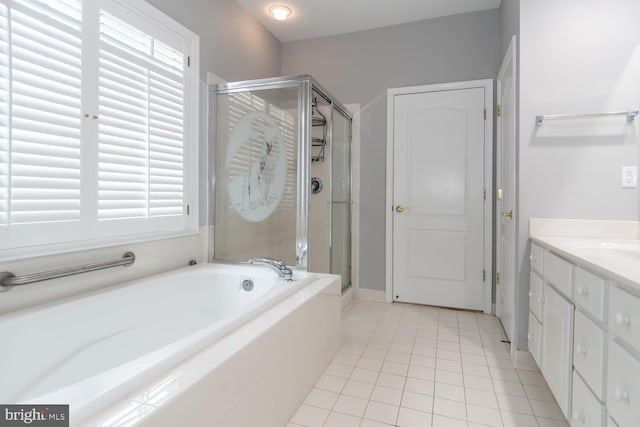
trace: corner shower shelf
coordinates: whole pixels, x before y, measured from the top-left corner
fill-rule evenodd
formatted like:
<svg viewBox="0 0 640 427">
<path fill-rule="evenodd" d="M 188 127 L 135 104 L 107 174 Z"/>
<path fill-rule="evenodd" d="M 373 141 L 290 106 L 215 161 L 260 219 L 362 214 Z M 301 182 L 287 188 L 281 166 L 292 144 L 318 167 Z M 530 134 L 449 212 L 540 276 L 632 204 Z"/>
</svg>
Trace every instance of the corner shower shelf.
<svg viewBox="0 0 640 427">
<path fill-rule="evenodd" d="M 322 127 L 322 138 L 312 137 L 311 148 L 316 147 L 317 149 L 316 153 L 311 155 L 311 161 L 314 162 L 325 161 L 325 149 L 327 142 L 327 120 L 324 114 L 319 111 L 317 107 L 317 99 L 314 99 L 312 105 L 312 127 Z"/>
<path fill-rule="evenodd" d="M 551 120 L 573 119 L 586 118 L 606 117 L 613 116 L 620 116 L 624 115 L 629 123 L 633 122 L 636 117 L 640 114 L 640 111 L 636 110 L 629 110 L 631 111 L 613 112 L 598 113 L 576 114 L 569 114 L 547 115 L 540 115 L 536 116 L 535 121 L 535 125 L 539 127 L 543 124 L 544 121 Z"/>
</svg>

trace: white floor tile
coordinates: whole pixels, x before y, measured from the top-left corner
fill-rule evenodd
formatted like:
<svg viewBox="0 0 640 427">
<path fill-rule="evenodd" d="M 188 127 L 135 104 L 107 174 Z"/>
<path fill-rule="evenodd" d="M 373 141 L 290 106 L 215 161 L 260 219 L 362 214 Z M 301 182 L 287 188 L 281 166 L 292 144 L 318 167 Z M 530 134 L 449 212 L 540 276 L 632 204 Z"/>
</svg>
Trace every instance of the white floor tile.
<svg viewBox="0 0 640 427">
<path fill-rule="evenodd" d="M 467 404 L 467 415 L 468 421 L 477 423 L 488 426 L 497 427 L 502 427 L 503 425 L 501 416 L 499 410 L 475 405 Z"/>
<path fill-rule="evenodd" d="M 465 390 L 463 387 L 442 383 L 435 383 L 435 392 L 434 396 L 443 399 L 453 400 L 464 403 L 465 401 Z"/>
<path fill-rule="evenodd" d="M 435 369 L 419 366 L 409 365 L 407 376 L 409 377 L 433 381 L 435 374 Z"/>
<path fill-rule="evenodd" d="M 338 397 L 338 394 L 333 392 L 317 389 L 312 389 L 306 398 L 304 402 L 305 404 L 321 408 L 330 410 L 333 406 Z"/>
<path fill-rule="evenodd" d="M 325 374 L 339 377 L 344 378 L 349 378 L 349 377 L 354 369 L 353 367 L 336 363 L 331 363 L 325 371 Z"/>
<path fill-rule="evenodd" d="M 374 386 L 373 384 L 365 383 L 358 381 L 348 380 L 342 390 L 342 394 L 354 397 L 356 397 L 368 400 L 371 395 Z"/>
<path fill-rule="evenodd" d="M 555 401 L 553 396 L 551 392 L 547 386 L 533 386 L 524 384 L 526 385 L 523 386 L 527 397 L 530 399 L 548 401 L 552 402 Z"/>
<path fill-rule="evenodd" d="M 328 375 L 323 375 L 318 381 L 315 386 L 316 388 L 333 392 L 340 393 L 344 386 L 347 381 L 345 378 L 336 377 Z"/>
<path fill-rule="evenodd" d="M 432 412 L 433 404 L 433 397 L 428 395 L 416 393 L 405 391 L 402 398 L 401 406 L 407 408 L 427 412 Z"/>
<path fill-rule="evenodd" d="M 370 400 L 397 406 L 399 406 L 402 398 L 403 390 L 376 385 L 371 395 Z"/>
<path fill-rule="evenodd" d="M 416 393 L 425 394 L 433 396 L 434 394 L 434 382 L 432 381 L 408 377 L 405 384 L 404 390 Z"/>
<path fill-rule="evenodd" d="M 435 377 L 435 381 L 438 382 L 443 383 L 460 386 L 463 386 L 463 375 L 460 373 L 453 372 L 442 370 L 436 370 Z"/>
<path fill-rule="evenodd" d="M 306 405 L 302 404 L 298 410 L 291 420 L 292 423 L 307 427 L 322 427 L 327 418 L 329 414 L 328 410 L 311 406 Z"/>
<path fill-rule="evenodd" d="M 492 392 L 473 389 L 465 389 L 466 401 L 469 405 L 470 404 L 487 407 L 489 408 L 498 409 L 498 403 L 496 398 L 496 394 Z"/>
<path fill-rule="evenodd" d="M 499 406 L 502 411 L 508 411 L 523 414 L 530 415 L 534 415 L 528 399 L 523 397 L 513 396 L 500 394 L 496 394 Z"/>
<path fill-rule="evenodd" d="M 356 367 L 362 369 L 366 369 L 374 371 L 378 371 L 382 368 L 383 362 L 382 360 L 369 358 L 365 357 L 361 357 L 358 362 L 357 361 Z"/>
<path fill-rule="evenodd" d="M 366 408 L 368 401 L 364 399 L 354 397 L 345 395 L 340 395 L 337 400 L 333 408 L 333 411 L 355 416 L 362 417 Z"/>
<path fill-rule="evenodd" d="M 360 417 L 356 417 L 351 415 L 344 414 L 336 412 L 331 412 L 328 417 L 323 427 L 358 427 L 362 420 Z"/>
<path fill-rule="evenodd" d="M 438 398 L 434 398 L 433 410 L 433 414 L 441 415 L 446 417 L 465 420 L 466 422 L 466 407 L 465 403 L 444 399 Z"/>
<path fill-rule="evenodd" d="M 375 384 L 379 373 L 376 371 L 372 371 L 367 369 L 355 368 L 348 379 L 352 380 L 369 383 L 371 384 Z"/>
<path fill-rule="evenodd" d="M 536 419 L 534 416 L 506 411 L 501 411 L 502 420 L 503 420 L 504 427 L 539 427 Z"/>
<path fill-rule="evenodd" d="M 367 419 L 384 423 L 394 425 L 397 419 L 399 408 L 398 406 L 391 405 L 378 402 L 370 401 L 367 406 L 364 416 Z"/>
<path fill-rule="evenodd" d="M 433 422 L 432 427 L 466 427 L 468 426 L 467 422 L 459 419 L 455 419 L 435 414 L 433 416 Z"/>
<path fill-rule="evenodd" d="M 400 427 L 420 427 L 431 426 L 432 420 L 432 415 L 429 413 L 415 410 L 407 408 L 401 407 L 399 410 L 398 418 L 396 424 Z"/>
<path fill-rule="evenodd" d="M 381 371 L 382 372 L 397 375 L 407 376 L 408 368 L 409 367 L 408 363 L 403 363 L 386 360 L 383 365 Z"/>
<path fill-rule="evenodd" d="M 399 304 L 390 305 L 368 301 L 353 301 L 343 312 L 341 349 L 286 427 L 308 426 L 343 427 L 488 427 L 569 427 L 540 372 L 515 370 L 506 344 L 501 342 L 503 333 L 496 318 L 488 315 L 446 309 Z"/>
</svg>

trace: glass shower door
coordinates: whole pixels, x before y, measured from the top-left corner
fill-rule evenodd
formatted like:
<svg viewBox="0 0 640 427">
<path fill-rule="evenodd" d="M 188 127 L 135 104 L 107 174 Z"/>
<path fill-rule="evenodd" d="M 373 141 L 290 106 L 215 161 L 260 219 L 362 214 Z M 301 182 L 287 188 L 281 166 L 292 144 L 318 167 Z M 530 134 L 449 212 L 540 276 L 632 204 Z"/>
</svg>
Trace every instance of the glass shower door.
<svg viewBox="0 0 640 427">
<path fill-rule="evenodd" d="M 334 106 L 332 110 L 331 137 L 332 142 L 331 153 L 332 184 L 331 195 L 331 273 L 342 275 L 342 291 L 347 290 L 351 284 L 351 247 L 350 243 L 351 239 L 351 145 L 351 120 L 343 114 Z"/>
<path fill-rule="evenodd" d="M 265 256 L 284 260 L 287 265 L 296 265 L 297 177 L 297 153 L 299 109 L 299 86 L 223 93 L 216 94 L 215 200 L 214 221 L 214 258 L 222 260 L 246 260 L 252 257 Z"/>
</svg>

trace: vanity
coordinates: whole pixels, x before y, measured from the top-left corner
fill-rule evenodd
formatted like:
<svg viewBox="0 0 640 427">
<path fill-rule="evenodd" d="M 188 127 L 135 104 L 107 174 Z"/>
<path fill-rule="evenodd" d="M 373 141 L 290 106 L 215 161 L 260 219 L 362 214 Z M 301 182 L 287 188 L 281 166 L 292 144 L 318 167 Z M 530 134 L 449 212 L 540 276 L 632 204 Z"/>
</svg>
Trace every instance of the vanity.
<svg viewBox="0 0 640 427">
<path fill-rule="evenodd" d="M 530 219 L 530 280 L 528 342 L 530 351 L 567 419 L 573 427 L 631 427 L 640 425 L 640 253 L 639 224 L 635 222 Z"/>
</svg>

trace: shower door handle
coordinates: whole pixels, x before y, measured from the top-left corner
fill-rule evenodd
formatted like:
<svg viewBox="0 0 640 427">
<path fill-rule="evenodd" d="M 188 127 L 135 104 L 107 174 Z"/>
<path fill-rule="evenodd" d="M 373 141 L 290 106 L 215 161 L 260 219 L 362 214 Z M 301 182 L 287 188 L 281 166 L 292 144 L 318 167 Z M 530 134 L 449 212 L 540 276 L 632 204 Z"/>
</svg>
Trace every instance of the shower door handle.
<svg viewBox="0 0 640 427">
<path fill-rule="evenodd" d="M 395 211 L 398 213 L 403 213 L 404 211 L 409 209 L 408 207 L 400 205 L 398 205 L 395 207 Z"/>
</svg>

